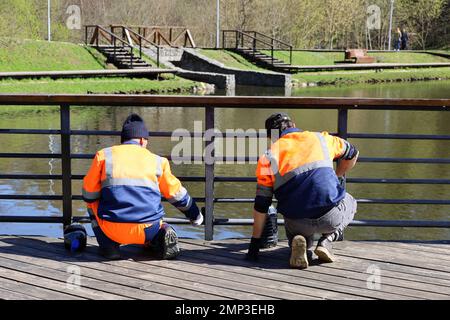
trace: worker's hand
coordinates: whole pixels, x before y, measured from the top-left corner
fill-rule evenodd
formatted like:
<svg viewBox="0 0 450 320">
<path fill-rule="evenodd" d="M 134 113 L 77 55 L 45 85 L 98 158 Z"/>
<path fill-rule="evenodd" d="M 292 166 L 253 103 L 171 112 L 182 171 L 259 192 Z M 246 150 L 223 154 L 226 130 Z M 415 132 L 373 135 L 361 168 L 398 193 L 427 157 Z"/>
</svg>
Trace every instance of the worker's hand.
<svg viewBox="0 0 450 320">
<path fill-rule="evenodd" d="M 249 248 L 247 253 L 245 259 L 249 261 L 258 261 L 259 249 L 260 251 L 261 243 L 261 238 L 256 238 L 252 237 L 251 240 Z"/>
<path fill-rule="evenodd" d="M 195 220 L 191 220 L 191 224 L 194 226 L 199 226 L 203 224 L 204 220 L 203 214 L 199 212 L 199 213 L 196 219 Z"/>
</svg>

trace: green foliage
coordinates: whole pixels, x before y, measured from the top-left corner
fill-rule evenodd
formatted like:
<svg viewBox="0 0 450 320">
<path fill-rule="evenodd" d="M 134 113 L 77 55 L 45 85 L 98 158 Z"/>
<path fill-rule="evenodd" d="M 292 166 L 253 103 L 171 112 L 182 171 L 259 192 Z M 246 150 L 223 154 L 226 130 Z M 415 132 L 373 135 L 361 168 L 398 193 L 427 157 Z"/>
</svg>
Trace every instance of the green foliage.
<svg viewBox="0 0 450 320">
<path fill-rule="evenodd" d="M 24 38 L 39 39 L 41 35 L 41 21 L 39 17 L 39 11 L 36 5 L 36 1 L 24 0 L 2 0 L 0 3 L 0 36 L 6 36 L 18 38 Z"/>
<path fill-rule="evenodd" d="M 223 0 L 219 3 L 221 7 L 221 29 L 232 29 L 256 30 L 291 43 L 298 48 L 345 48 L 351 47 L 379 49 L 387 49 L 389 45 L 389 26 L 390 0 Z M 52 0 L 52 36 L 54 40 L 80 42 L 84 37 L 84 30 L 68 30 L 66 26 L 67 15 L 67 6 L 76 4 L 81 6 L 82 24 L 103 24 L 120 23 L 134 25 L 186 26 L 192 31 L 197 46 L 212 47 L 215 42 L 215 1 L 209 0 L 118 0 L 96 1 Z M 448 22 L 450 18 L 450 0 L 395 0 L 393 27 L 405 25 L 410 33 L 410 43 L 412 48 L 441 48 L 447 46 L 450 41 Z M 0 5 L 0 36 L 20 38 L 43 39 L 47 38 L 47 0 L 1 0 Z M 381 10 L 381 30 L 366 31 L 366 23 L 368 16 L 367 9 L 369 5 L 378 5 Z"/>
<path fill-rule="evenodd" d="M 22 39 L 27 39 L 42 40 L 47 39 L 47 1 L 43 0 L 2 0 L 0 3 L 0 37 L 8 37 Z M 69 41 L 72 35 L 65 25 L 65 21 L 60 18 L 62 12 L 66 12 L 60 0 L 53 0 L 51 13 L 52 19 L 52 40 Z"/>
<path fill-rule="evenodd" d="M 447 0 L 398 0 L 397 9 L 397 16 L 400 23 L 407 27 L 408 31 L 414 34 L 413 40 L 417 43 L 420 48 L 426 49 L 428 39 L 433 30 L 437 26 L 435 25 L 442 13 Z"/>
</svg>

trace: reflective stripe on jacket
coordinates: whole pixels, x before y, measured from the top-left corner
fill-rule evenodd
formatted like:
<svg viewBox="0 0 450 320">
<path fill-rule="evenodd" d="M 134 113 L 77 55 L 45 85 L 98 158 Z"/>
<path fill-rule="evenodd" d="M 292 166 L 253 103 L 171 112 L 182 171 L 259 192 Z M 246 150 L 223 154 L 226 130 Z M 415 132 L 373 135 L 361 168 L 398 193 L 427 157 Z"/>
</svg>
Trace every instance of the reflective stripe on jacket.
<svg viewBox="0 0 450 320">
<path fill-rule="evenodd" d="M 195 219 L 198 213 L 198 209 L 193 200 L 177 178 L 171 173 L 170 166 L 167 159 L 154 154 L 139 145 L 132 143 L 128 143 L 100 150 L 97 152 L 88 173 L 83 180 L 83 199 L 87 202 L 99 201 L 97 216 L 103 220 L 120 223 L 150 223 L 163 217 L 164 211 L 161 201 L 161 196 L 165 197 L 168 201 L 184 213 L 188 218 Z"/>
<path fill-rule="evenodd" d="M 340 184 L 333 168 L 333 160 L 346 156 L 351 146 L 346 140 L 332 136 L 325 132 L 320 133 L 304 131 L 294 128 L 283 131 L 281 136 L 259 160 L 256 173 L 257 177 L 257 189 L 255 201 L 255 211 L 266 212 L 271 204 L 273 195 L 278 201 L 278 212 L 289 218 L 317 218 L 328 211 L 344 198 L 346 192 Z"/>
</svg>

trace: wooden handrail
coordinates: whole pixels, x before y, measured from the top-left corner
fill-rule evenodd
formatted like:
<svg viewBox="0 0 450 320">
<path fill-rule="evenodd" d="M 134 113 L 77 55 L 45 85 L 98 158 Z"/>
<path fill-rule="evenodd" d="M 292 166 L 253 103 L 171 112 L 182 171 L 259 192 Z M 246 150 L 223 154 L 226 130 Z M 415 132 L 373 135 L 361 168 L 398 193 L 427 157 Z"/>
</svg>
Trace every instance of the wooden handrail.
<svg viewBox="0 0 450 320">
<path fill-rule="evenodd" d="M 155 43 L 144 37 L 138 33 L 126 26 L 122 25 L 111 25 L 111 27 L 118 28 L 116 27 L 124 28 L 122 29 L 126 30 L 145 42 L 146 42 L 156 47 L 160 47 L 159 45 Z"/>
<path fill-rule="evenodd" d="M 188 29 L 187 27 L 183 26 L 153 26 L 135 25 L 128 25 L 129 28 L 150 28 L 167 29 Z"/>
<path fill-rule="evenodd" d="M 101 106 L 179 106 L 196 108 L 204 106 L 216 108 L 277 108 L 281 107 L 291 109 L 297 108 L 302 109 L 376 109 L 388 110 L 393 109 L 450 111 L 450 99 L 413 99 L 391 98 L 387 99 L 381 98 L 331 98 L 309 97 L 236 97 L 212 96 L 186 96 L 152 95 L 73 95 L 15 94 L 0 94 L 0 105 L 58 105 L 65 104 Z"/>
<path fill-rule="evenodd" d="M 85 27 L 86 29 L 91 28 L 95 28 L 111 36 L 111 42 L 114 38 L 123 44 L 127 46 L 132 48 L 132 46 L 127 42 L 119 37 L 115 34 L 106 29 L 99 25 L 86 25 Z M 99 35 L 100 34 L 96 35 L 99 36 Z M 91 42 L 92 44 L 92 41 Z"/>
</svg>

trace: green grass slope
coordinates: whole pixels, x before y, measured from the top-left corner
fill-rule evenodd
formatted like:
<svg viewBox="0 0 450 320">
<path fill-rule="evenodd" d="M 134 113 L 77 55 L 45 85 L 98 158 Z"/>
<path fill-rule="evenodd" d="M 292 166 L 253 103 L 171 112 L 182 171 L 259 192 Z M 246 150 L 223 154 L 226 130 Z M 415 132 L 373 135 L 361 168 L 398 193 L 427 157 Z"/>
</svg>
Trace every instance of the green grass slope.
<svg viewBox="0 0 450 320">
<path fill-rule="evenodd" d="M 77 79 L 66 79 L 54 80 L 46 78 L 31 80 L 6 80 L 0 81 L 0 93 L 5 93 L 52 94 L 85 94 L 89 93 L 98 94 L 102 93 L 107 94 L 114 93 L 131 94 L 170 93 L 189 92 L 196 86 L 196 82 L 172 76 L 168 76 L 163 80 L 151 80 L 143 78 L 99 78 Z"/>
<path fill-rule="evenodd" d="M 233 68 L 244 70 L 267 71 L 266 69 L 261 68 L 254 65 L 250 62 L 240 55 L 230 51 L 224 50 L 202 49 L 198 52 L 203 55 L 211 59 L 213 59 L 224 64 L 224 65 L 228 67 Z"/>
<path fill-rule="evenodd" d="M 0 38 L 0 72 L 48 71 L 71 70 L 96 70 L 105 68 L 104 59 L 102 55 L 98 54 L 95 50 L 89 49 L 79 45 L 69 43 L 57 42 L 51 42 L 31 40 L 24 40 Z"/>
</svg>

